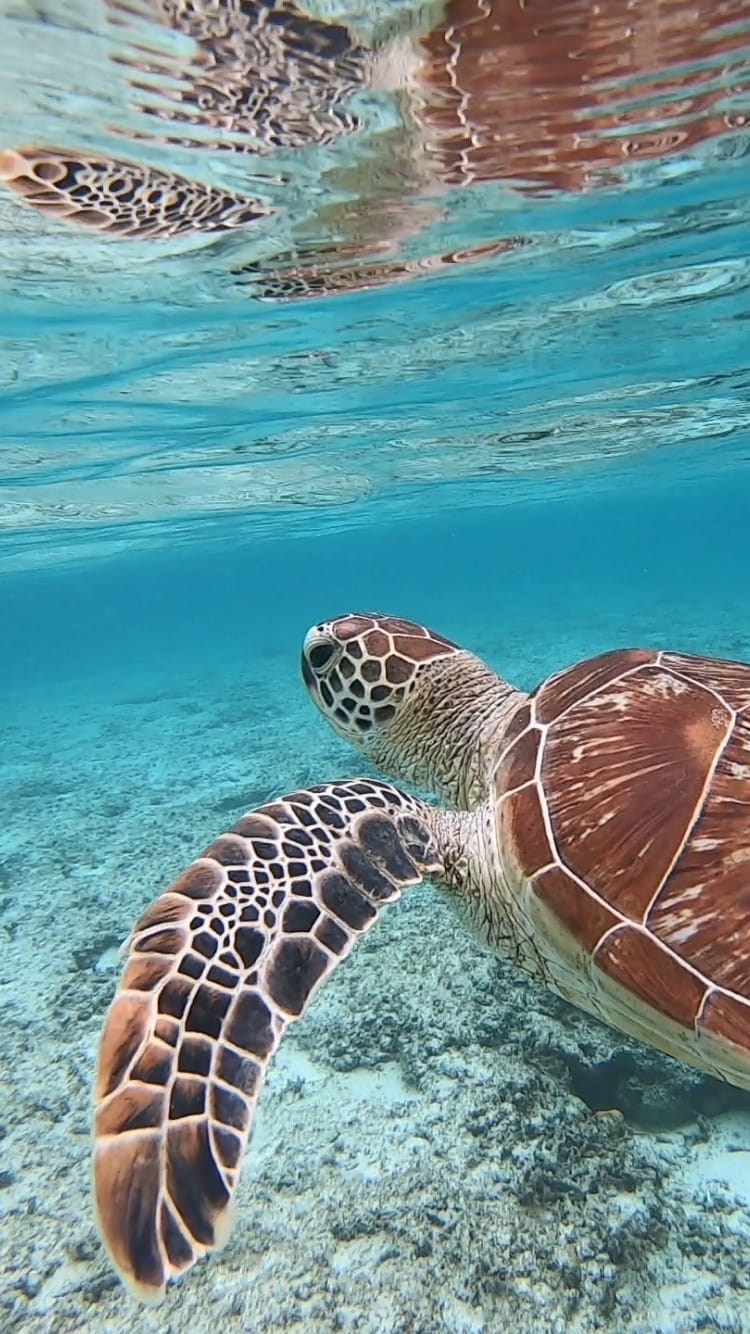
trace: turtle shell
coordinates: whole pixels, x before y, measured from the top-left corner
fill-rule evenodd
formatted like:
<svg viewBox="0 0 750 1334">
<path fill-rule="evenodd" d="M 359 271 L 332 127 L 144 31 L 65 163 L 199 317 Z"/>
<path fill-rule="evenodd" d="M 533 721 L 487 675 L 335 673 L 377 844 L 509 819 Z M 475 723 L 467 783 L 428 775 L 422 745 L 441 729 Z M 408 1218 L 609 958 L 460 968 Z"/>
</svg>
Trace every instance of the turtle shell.
<svg viewBox="0 0 750 1334">
<path fill-rule="evenodd" d="M 621 1029 L 731 1082 L 750 1088 L 750 665 L 668 652 L 629 650 L 603 654 L 546 679 L 512 720 L 493 779 L 500 857 L 516 920 L 519 961 L 563 995 Z"/>
</svg>

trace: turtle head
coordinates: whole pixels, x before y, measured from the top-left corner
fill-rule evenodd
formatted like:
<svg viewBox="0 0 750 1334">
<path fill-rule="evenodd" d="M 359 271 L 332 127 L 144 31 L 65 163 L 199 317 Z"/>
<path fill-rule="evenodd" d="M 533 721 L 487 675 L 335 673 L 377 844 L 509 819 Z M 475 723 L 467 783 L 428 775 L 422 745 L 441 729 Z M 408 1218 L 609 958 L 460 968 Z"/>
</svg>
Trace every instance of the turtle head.
<svg viewBox="0 0 750 1334">
<path fill-rule="evenodd" d="M 382 614 L 353 613 L 313 625 L 306 635 L 302 650 L 302 676 L 313 700 L 336 733 L 358 749 L 374 765 L 395 778 L 432 788 L 445 798 L 463 804 L 476 797 L 477 749 L 491 703 L 487 693 L 508 695 L 509 688 L 474 655 L 418 623 Z"/>
</svg>

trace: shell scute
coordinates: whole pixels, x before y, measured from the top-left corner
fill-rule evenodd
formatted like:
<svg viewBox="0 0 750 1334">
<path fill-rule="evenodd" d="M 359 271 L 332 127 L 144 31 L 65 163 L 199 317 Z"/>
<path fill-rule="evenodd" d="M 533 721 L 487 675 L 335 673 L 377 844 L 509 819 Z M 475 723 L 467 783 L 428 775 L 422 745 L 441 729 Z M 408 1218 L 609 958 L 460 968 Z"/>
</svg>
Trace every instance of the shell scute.
<svg viewBox="0 0 750 1334">
<path fill-rule="evenodd" d="M 722 992 L 714 991 L 709 994 L 698 1022 L 698 1031 L 702 1037 L 723 1044 L 727 1043 L 744 1053 L 746 1069 L 750 1072 L 750 1005 L 743 999 L 727 995 Z"/>
<path fill-rule="evenodd" d="M 718 760 L 698 819 L 672 872 L 653 905 L 646 921 L 651 931 L 715 983 L 750 995 L 750 718 L 740 714 Z"/>
<path fill-rule="evenodd" d="M 556 720 L 565 710 L 598 691 L 610 681 L 618 680 L 624 673 L 644 664 L 656 662 L 657 652 L 646 650 L 615 650 L 580 662 L 550 677 L 540 685 L 534 697 L 536 717 L 540 723 L 550 723 Z"/>
<path fill-rule="evenodd" d="M 657 1013 L 692 1031 L 706 993 L 706 983 L 643 929 L 624 922 L 606 937 L 594 955 L 596 969 Z"/>
<path fill-rule="evenodd" d="M 535 779 L 540 746 L 542 742 L 542 731 L 538 728 L 530 727 L 519 735 L 505 753 L 496 771 L 495 786 L 499 793 L 508 793 L 530 782 Z"/>
<path fill-rule="evenodd" d="M 542 909 L 546 909 L 565 930 L 566 934 L 587 954 L 592 954 L 604 935 L 619 923 L 620 919 L 608 906 L 586 891 L 562 867 L 551 867 L 541 872 L 532 879 L 531 886 L 533 899 Z M 569 948 L 565 949 L 566 942 L 558 940 L 558 948 L 568 954 Z"/>
<path fill-rule="evenodd" d="M 623 916 L 641 923 L 683 848 L 700 810 L 716 759 L 730 732 L 733 713 L 698 683 L 678 678 L 657 665 L 646 665 L 603 683 L 571 706 L 549 726 L 542 762 L 541 778 L 558 858 Z"/>
<path fill-rule="evenodd" d="M 750 666 L 746 663 L 730 660 L 698 657 L 691 655 L 665 652 L 661 656 L 661 662 L 667 668 L 698 681 L 718 693 L 728 706 L 739 711 L 750 707 Z"/>
<path fill-rule="evenodd" d="M 538 788 L 533 784 L 529 784 L 503 797 L 499 805 L 497 815 L 500 846 L 508 850 L 508 866 L 520 873 L 517 878 L 523 880 L 554 861 L 555 857 L 546 829 L 543 806 Z"/>
</svg>

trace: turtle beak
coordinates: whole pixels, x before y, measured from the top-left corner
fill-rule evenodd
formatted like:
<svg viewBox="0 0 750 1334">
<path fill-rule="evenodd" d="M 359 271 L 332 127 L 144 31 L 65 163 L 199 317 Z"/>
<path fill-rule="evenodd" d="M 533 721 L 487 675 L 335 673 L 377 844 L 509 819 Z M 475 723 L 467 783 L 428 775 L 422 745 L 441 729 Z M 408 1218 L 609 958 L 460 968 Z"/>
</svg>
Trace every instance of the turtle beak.
<svg viewBox="0 0 750 1334">
<path fill-rule="evenodd" d="M 334 664 L 340 653 L 340 647 L 335 638 L 323 627 L 317 626 L 309 630 L 304 640 L 302 648 L 301 667 L 302 675 L 306 685 L 311 690 Z"/>
<path fill-rule="evenodd" d="M 308 690 L 312 690 L 315 684 L 315 676 L 309 662 L 303 647 L 301 655 L 301 672 L 303 680 Z"/>
<path fill-rule="evenodd" d="M 302 645 L 300 662 L 301 674 L 308 691 L 313 691 L 317 679 L 310 660 L 310 649 L 317 640 L 318 636 L 316 632 L 317 627 L 311 627 L 306 634 Z"/>
</svg>

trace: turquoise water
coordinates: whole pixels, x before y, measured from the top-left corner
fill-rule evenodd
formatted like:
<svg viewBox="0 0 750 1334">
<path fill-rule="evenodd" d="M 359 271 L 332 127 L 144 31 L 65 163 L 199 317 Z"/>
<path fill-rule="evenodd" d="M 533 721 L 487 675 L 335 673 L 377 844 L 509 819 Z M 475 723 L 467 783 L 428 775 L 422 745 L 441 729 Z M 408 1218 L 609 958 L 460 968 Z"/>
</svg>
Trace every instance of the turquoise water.
<svg viewBox="0 0 750 1334">
<path fill-rule="evenodd" d="M 404 107 L 387 92 L 353 93 L 364 130 L 253 157 L 253 186 L 274 214 L 257 224 L 157 239 L 117 239 L 27 206 L 10 188 L 0 194 L 0 735 L 0 1003 L 5 1061 L 0 1090 L 0 1330 L 10 1332 L 289 1331 L 683 1334 L 750 1330 L 750 1106 L 746 1095 L 618 1035 L 527 981 L 473 939 L 429 885 L 414 889 L 379 921 L 285 1039 L 261 1103 L 228 1246 L 184 1277 L 155 1309 L 137 1306 L 112 1271 L 97 1235 L 89 1193 L 89 1094 L 99 1032 L 118 976 L 117 948 L 142 910 L 222 829 L 273 795 L 367 768 L 313 711 L 298 675 L 301 637 L 313 621 L 373 607 L 422 621 L 476 652 L 523 690 L 576 659 L 616 646 L 643 645 L 750 660 L 747 533 L 750 510 L 750 140 L 745 129 L 750 12 L 726 3 L 688 56 L 665 46 L 659 96 L 641 69 L 631 86 L 602 79 L 614 105 L 631 93 L 645 124 L 706 124 L 667 152 L 587 166 L 587 180 L 520 181 L 518 164 L 477 184 L 401 179 L 400 148 L 386 150 Z M 249 190 L 244 156 L 170 141 L 112 75 L 111 51 L 133 55 L 136 27 L 176 83 L 191 79 L 188 38 L 161 29 L 138 4 L 112 38 L 109 9 L 89 6 L 74 18 L 57 8 L 0 11 L 7 70 L 1 150 L 32 144 L 134 159 L 225 190 Z M 600 148 L 634 127 L 600 125 Z M 676 10 L 630 5 L 638 22 Z M 38 58 L 30 81 L 20 58 L 33 40 Z"/>
</svg>

